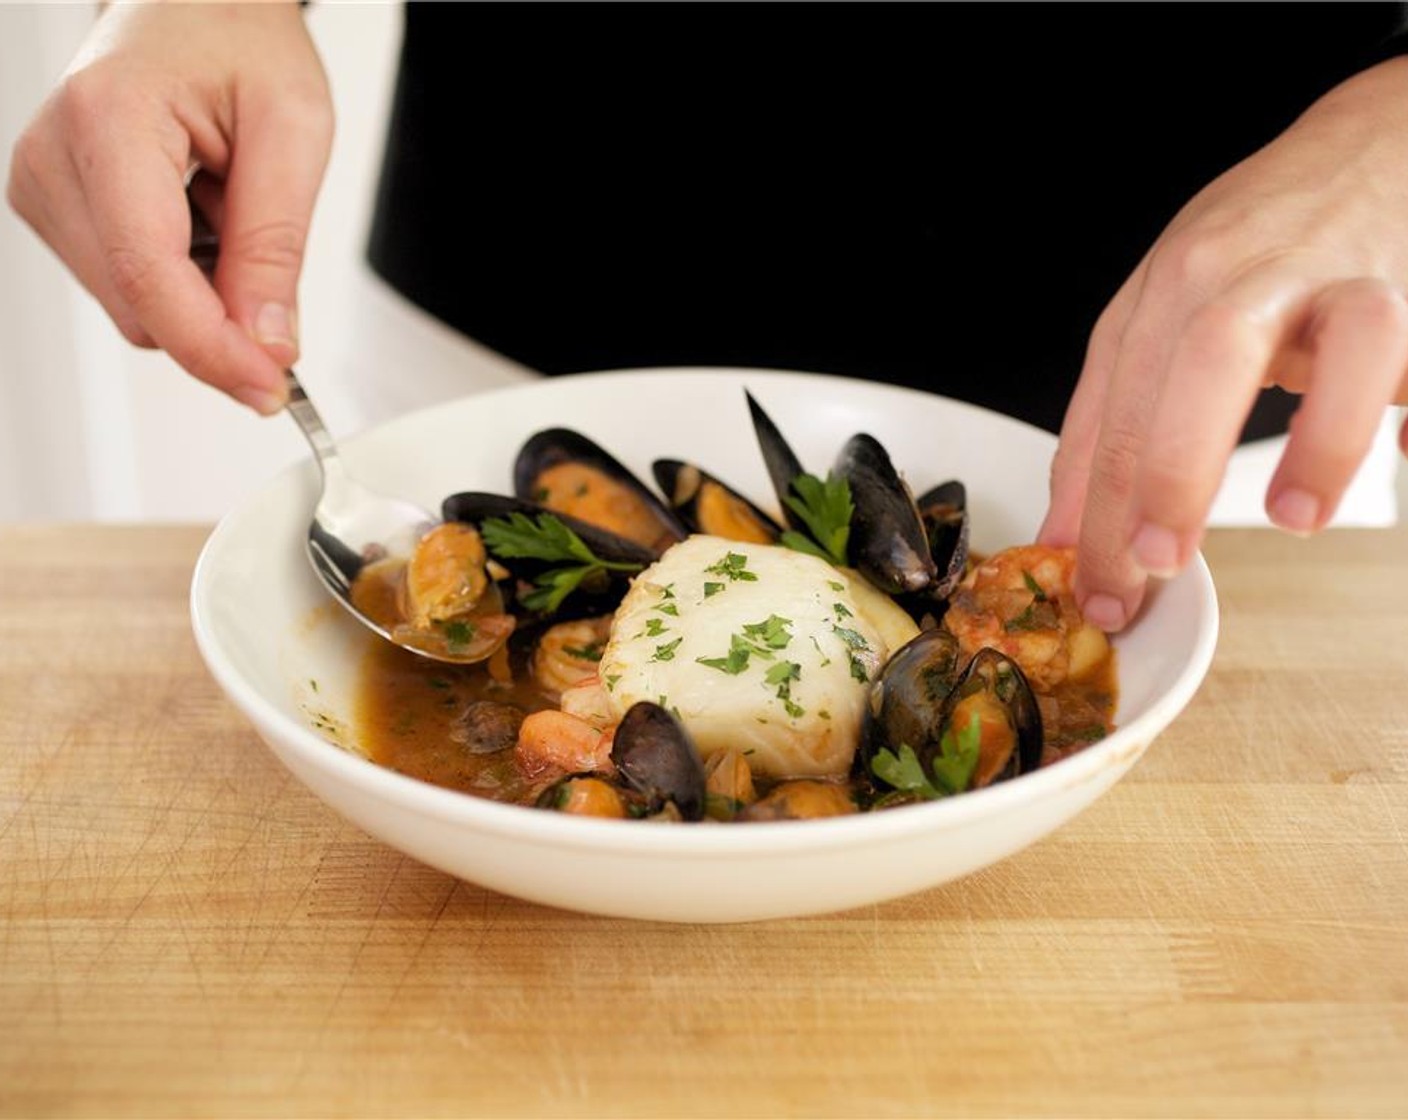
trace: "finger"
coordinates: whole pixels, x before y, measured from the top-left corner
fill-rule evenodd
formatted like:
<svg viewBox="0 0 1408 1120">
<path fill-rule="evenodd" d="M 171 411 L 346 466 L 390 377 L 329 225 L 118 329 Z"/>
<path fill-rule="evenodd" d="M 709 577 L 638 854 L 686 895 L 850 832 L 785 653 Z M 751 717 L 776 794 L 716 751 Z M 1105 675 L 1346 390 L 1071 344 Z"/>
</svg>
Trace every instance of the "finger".
<svg viewBox="0 0 1408 1120">
<path fill-rule="evenodd" d="M 1255 270 L 1194 311 L 1183 326 L 1170 359 L 1167 380 L 1140 456 L 1132 507 L 1132 528 L 1128 539 L 1133 560 L 1149 575 L 1169 577 L 1185 566 L 1196 552 L 1206 518 L 1241 430 L 1275 354 L 1294 337 L 1293 325 L 1308 296 L 1309 281 L 1280 268 Z"/>
<path fill-rule="evenodd" d="M 1289 442 L 1267 491 L 1267 513 L 1280 528 L 1299 533 L 1315 532 L 1328 521 L 1371 446 L 1384 412 L 1398 392 L 1408 365 L 1408 303 L 1402 294 L 1380 280 L 1361 279 L 1337 284 L 1317 296 L 1310 329 L 1314 356 L 1310 385 L 1292 422 Z"/>
<path fill-rule="evenodd" d="M 118 293 L 106 268 L 78 173 L 66 149 L 49 141 L 47 132 L 35 131 L 26 135 L 15 149 L 7 195 L 12 206 L 94 297 L 129 341 L 138 346 L 151 347 L 154 343 L 139 322 L 134 311 Z"/>
<path fill-rule="evenodd" d="M 278 410 L 284 399 L 282 367 L 261 349 L 226 313 L 224 304 L 189 257 L 190 215 L 183 182 L 184 168 L 164 156 L 131 149 L 120 138 L 96 132 L 86 138 L 87 159 L 78 164 L 105 267 L 115 287 L 155 342 L 193 375 L 265 414 Z"/>
<path fill-rule="evenodd" d="M 1058 547 L 1073 546 L 1079 539 L 1081 516 L 1089 482 L 1091 463 L 1099 432 L 1104 403 L 1123 335 L 1143 281 L 1144 271 L 1142 264 L 1126 281 L 1100 317 L 1092 331 L 1080 376 L 1064 417 L 1050 476 L 1050 499 L 1048 511 L 1037 536 L 1038 542 Z"/>
<path fill-rule="evenodd" d="M 320 105 L 299 106 L 283 102 L 273 103 L 251 97 L 239 106 L 237 148 L 225 185 L 221 223 L 221 254 L 214 281 L 232 315 L 282 367 L 294 364 L 298 356 L 296 295 L 313 208 L 327 160 L 331 123 Z"/>
</svg>

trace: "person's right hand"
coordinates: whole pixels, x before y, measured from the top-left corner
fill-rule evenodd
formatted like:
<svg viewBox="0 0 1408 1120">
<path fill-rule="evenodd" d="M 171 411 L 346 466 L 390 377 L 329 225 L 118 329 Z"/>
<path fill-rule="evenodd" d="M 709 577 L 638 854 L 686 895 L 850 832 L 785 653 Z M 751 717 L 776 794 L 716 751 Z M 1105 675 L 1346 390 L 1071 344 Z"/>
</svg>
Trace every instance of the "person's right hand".
<svg viewBox="0 0 1408 1120">
<path fill-rule="evenodd" d="M 160 347 L 192 374 L 264 414 L 284 404 L 283 369 L 298 358 L 296 291 L 311 214 L 332 141 L 333 116 L 326 78 L 296 3 L 257 4 L 111 6 L 101 16 L 72 65 L 15 147 L 8 188 L 9 202 L 98 300 L 128 340 L 140 346 Z M 203 172 L 192 185 L 193 196 L 222 238 L 213 290 L 189 255 L 191 224 L 185 184 L 196 163 Z"/>
</svg>

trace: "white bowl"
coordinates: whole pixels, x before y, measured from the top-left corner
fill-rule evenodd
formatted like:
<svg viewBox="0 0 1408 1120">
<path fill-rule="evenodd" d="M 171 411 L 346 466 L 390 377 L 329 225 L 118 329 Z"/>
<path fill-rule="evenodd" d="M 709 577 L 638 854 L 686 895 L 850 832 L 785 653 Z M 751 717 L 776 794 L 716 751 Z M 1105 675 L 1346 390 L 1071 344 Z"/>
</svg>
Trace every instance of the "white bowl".
<svg viewBox="0 0 1408 1120">
<path fill-rule="evenodd" d="M 203 550 L 192 583 L 192 618 L 198 645 L 215 679 L 291 771 L 325 802 L 372 835 L 433 867 L 507 894 L 578 911 L 665 921 L 726 922 L 832 912 L 931 888 L 1001 860 L 1051 832 L 1119 780 L 1191 698 L 1209 667 L 1217 634 L 1217 599 L 1203 560 L 1154 592 L 1140 620 L 1117 639 L 1121 690 L 1116 732 L 1072 758 L 1015 780 L 939 802 L 819 821 L 688 826 L 587 819 L 487 801 L 408 778 L 359 757 L 352 715 L 356 666 L 370 638 L 330 602 L 304 557 L 303 542 L 318 483 L 312 461 L 285 472 L 222 520 Z M 348 469 L 372 487 L 437 508 L 444 495 L 467 488 L 509 492 L 511 459 L 526 436 L 543 427 L 565 424 L 588 433 L 648 480 L 651 460 L 667 456 L 695 461 L 767 504 L 771 493 L 746 410 L 745 386 L 761 401 L 810 471 L 824 471 L 845 439 L 860 430 L 880 438 L 917 491 L 954 476 L 968 486 L 974 547 L 986 551 L 1031 540 L 1044 513 L 1052 435 L 973 406 L 896 387 L 816 375 L 721 369 L 632 371 L 575 376 L 479 395 L 411 414 L 345 442 Z"/>
</svg>

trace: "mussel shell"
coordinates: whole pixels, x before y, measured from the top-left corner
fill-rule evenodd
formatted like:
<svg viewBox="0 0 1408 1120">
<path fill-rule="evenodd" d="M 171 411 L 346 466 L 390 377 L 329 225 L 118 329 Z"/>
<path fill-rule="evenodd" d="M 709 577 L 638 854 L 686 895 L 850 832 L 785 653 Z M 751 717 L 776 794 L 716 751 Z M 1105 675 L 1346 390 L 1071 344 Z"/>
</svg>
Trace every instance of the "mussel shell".
<svg viewBox="0 0 1408 1120">
<path fill-rule="evenodd" d="M 925 492 L 916 501 L 937 572 L 937 580 L 924 592 L 928 598 L 936 600 L 948 599 L 965 574 L 969 551 L 969 520 L 966 502 L 966 488 L 960 480 L 949 480 Z"/>
<path fill-rule="evenodd" d="M 548 513 L 574 532 L 600 560 L 636 564 L 641 571 L 659 558 L 652 550 L 588 523 L 523 499 L 478 491 L 466 491 L 451 495 L 443 501 L 441 509 L 444 519 L 468 523 L 477 527 L 489 518 L 506 518 L 515 513 L 535 518 Z M 591 586 L 584 585 L 568 596 L 555 618 L 564 618 L 605 614 L 614 610 L 628 589 L 635 572 L 608 571 L 600 574 Z M 537 575 L 562 564 L 528 558 L 504 558 L 490 552 L 491 557 L 520 581 L 530 584 Z M 511 608 L 519 615 L 533 615 L 522 607 L 515 596 L 510 596 Z"/>
<path fill-rule="evenodd" d="M 623 781 L 646 797 L 650 814 L 658 812 L 672 802 L 684 820 L 702 820 L 705 811 L 706 779 L 698 751 L 684 726 L 666 709 L 647 700 L 633 705 L 621 720 L 614 734 L 611 757 Z"/>
<path fill-rule="evenodd" d="M 797 532 L 808 534 L 807 526 L 787 505 L 793 480 L 805 472 L 799 460 L 774 423 L 754 397 L 745 390 L 746 397 L 755 434 L 786 525 Z"/>
<path fill-rule="evenodd" d="M 667 500 L 683 522 L 691 531 L 734 539 L 743 539 L 732 526 L 718 523 L 711 515 L 706 501 L 701 501 L 709 487 L 715 487 L 742 512 L 743 517 L 756 524 L 757 537 L 747 538 L 762 543 L 774 542 L 783 530 L 774 519 L 733 488 L 697 465 L 674 459 L 656 459 L 651 466 L 656 481 Z"/>
<path fill-rule="evenodd" d="M 1009 757 L 986 784 L 1006 780 L 1037 769 L 1041 764 L 1044 734 L 1040 710 L 1027 678 L 1016 662 L 996 649 L 983 647 L 974 655 L 945 701 L 940 727 L 947 727 L 958 704 L 975 691 L 982 690 L 994 696 L 1006 711 L 1017 740 Z M 921 760 L 927 769 L 928 759 L 921 754 Z"/>
<path fill-rule="evenodd" d="M 834 473 L 848 482 L 854 510 L 851 520 L 848 552 L 850 563 L 881 589 L 895 596 L 928 590 L 937 580 L 937 567 L 930 551 L 929 541 L 919 510 L 907 485 L 899 475 L 882 445 L 868 434 L 859 433 L 846 442 L 837 458 Z"/>
<path fill-rule="evenodd" d="M 576 463 L 593 468 L 606 477 L 626 487 L 641 500 L 659 524 L 658 530 L 649 534 L 658 553 L 687 536 L 688 531 L 678 516 L 655 493 L 605 449 L 583 434 L 568 428 L 557 427 L 540 431 L 531 436 L 519 450 L 513 467 L 514 493 L 520 499 L 538 502 L 542 500 L 541 475 L 550 468 L 566 463 Z"/>
<path fill-rule="evenodd" d="M 942 733 L 945 705 L 961 674 L 963 655 L 957 639 L 943 627 L 937 627 L 921 632 L 892 655 L 871 687 L 857 760 L 867 774 L 872 759 L 881 748 L 897 751 L 901 744 L 908 744 L 918 753 L 931 742 L 936 750 Z"/>
</svg>

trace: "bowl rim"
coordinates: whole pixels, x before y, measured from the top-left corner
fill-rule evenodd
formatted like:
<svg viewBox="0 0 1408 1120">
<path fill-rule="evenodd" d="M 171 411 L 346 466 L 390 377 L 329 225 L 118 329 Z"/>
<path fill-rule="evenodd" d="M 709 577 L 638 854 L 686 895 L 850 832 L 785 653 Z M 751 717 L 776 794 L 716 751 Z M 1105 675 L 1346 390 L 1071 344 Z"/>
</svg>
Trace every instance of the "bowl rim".
<svg viewBox="0 0 1408 1120">
<path fill-rule="evenodd" d="M 209 596 L 211 571 L 227 540 L 272 492 L 317 469 L 310 455 L 278 472 L 222 517 L 201 548 L 190 580 L 189 607 L 196 646 L 217 683 L 286 765 L 285 749 L 307 766 L 407 811 L 453 825 L 555 848 L 570 846 L 586 851 L 619 855 L 713 858 L 830 850 L 956 829 L 1095 780 L 1103 770 L 1128 768 L 1193 697 L 1212 664 L 1220 625 L 1218 603 L 1210 571 L 1201 551 L 1177 579 L 1192 581 L 1200 610 L 1192 650 L 1173 681 L 1131 722 L 1119 725 L 1108 737 L 1061 761 L 1009 781 L 941 800 L 893 807 L 884 811 L 805 821 L 749 822 L 745 827 L 650 828 L 639 822 L 580 817 L 495 801 L 402 774 L 329 741 L 270 701 L 245 679 L 221 645 Z M 719 372 L 771 380 L 824 377 L 931 398 L 1028 428 L 1056 444 L 1053 435 L 1014 418 L 937 394 L 837 375 L 727 367 L 669 367 L 664 369 L 612 370 L 569 375 L 572 380 Z M 420 417 L 470 399 L 490 406 L 494 397 L 537 390 L 565 378 L 497 388 L 416 409 L 345 439 L 344 449 L 372 439 L 394 439 L 397 426 L 414 426 Z"/>
</svg>

